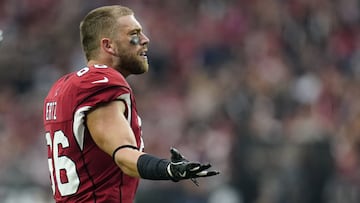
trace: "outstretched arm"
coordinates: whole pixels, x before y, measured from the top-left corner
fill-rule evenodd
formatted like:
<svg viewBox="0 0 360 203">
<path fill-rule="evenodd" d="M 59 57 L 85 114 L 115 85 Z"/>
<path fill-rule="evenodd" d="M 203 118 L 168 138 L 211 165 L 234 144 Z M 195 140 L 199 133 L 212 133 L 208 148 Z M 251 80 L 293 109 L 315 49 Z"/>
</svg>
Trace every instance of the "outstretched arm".
<svg viewBox="0 0 360 203">
<path fill-rule="evenodd" d="M 141 152 L 134 148 L 137 146 L 134 134 L 129 124 L 124 115 L 125 109 L 124 103 L 120 101 L 114 101 L 93 110 L 87 116 L 87 125 L 91 135 L 96 144 L 104 151 L 111 156 L 124 173 L 131 176 L 154 180 L 172 180 L 176 182 L 185 179 L 191 179 L 196 183 L 193 178 L 213 176 L 220 173 L 216 171 L 207 171 L 212 166 L 209 164 L 203 164 L 186 160 L 177 150 L 173 148 L 170 150 L 172 155 L 170 160 L 157 158 L 157 157 Z"/>
</svg>

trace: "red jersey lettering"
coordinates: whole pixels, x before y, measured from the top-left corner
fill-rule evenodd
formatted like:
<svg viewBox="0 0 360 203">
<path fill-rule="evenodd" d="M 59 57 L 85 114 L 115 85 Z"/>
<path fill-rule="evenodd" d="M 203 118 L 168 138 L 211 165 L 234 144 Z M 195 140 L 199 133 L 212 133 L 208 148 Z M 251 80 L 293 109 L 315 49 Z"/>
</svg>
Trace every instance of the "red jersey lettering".
<svg viewBox="0 0 360 203">
<path fill-rule="evenodd" d="M 89 203 L 95 202 L 99 203 L 103 202 L 110 203 L 132 203 L 135 195 L 139 179 L 125 175 L 121 170 L 113 161 L 111 157 L 99 148 L 92 139 L 85 124 L 85 118 L 88 111 L 100 104 L 110 102 L 116 100 L 122 100 L 126 105 L 125 115 L 134 133 L 137 143 L 137 147 L 142 149 L 143 145 L 141 137 L 141 128 L 140 119 L 137 114 L 135 100 L 131 89 L 129 85 L 121 74 L 112 68 L 102 65 L 97 65 L 90 67 L 86 67 L 76 72 L 64 76 L 55 83 L 49 92 L 44 102 L 44 117 L 43 119 L 46 132 L 45 136 L 48 149 L 48 161 L 53 193 L 56 202 L 65 202 L 69 203 L 76 202 Z"/>
</svg>

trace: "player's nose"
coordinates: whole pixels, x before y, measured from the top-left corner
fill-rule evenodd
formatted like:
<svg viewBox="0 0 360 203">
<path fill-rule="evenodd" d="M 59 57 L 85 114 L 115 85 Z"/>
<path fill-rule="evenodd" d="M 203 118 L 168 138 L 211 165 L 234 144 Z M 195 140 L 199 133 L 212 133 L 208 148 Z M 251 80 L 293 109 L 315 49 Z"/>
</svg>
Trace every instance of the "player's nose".
<svg viewBox="0 0 360 203">
<path fill-rule="evenodd" d="M 141 45 L 144 45 L 149 44 L 150 40 L 144 33 L 141 33 L 140 38 L 141 42 L 140 40 Z"/>
</svg>

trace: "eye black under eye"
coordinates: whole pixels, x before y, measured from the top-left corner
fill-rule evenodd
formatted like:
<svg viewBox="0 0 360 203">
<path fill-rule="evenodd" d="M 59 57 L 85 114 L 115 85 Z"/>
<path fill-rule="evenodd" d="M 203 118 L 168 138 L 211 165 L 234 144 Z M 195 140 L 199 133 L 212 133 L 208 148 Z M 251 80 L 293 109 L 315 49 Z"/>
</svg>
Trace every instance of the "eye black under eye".
<svg viewBox="0 0 360 203">
<path fill-rule="evenodd" d="M 138 45 L 140 42 L 140 37 L 137 35 L 133 36 L 132 35 L 130 42 L 130 43 L 134 45 Z"/>
</svg>

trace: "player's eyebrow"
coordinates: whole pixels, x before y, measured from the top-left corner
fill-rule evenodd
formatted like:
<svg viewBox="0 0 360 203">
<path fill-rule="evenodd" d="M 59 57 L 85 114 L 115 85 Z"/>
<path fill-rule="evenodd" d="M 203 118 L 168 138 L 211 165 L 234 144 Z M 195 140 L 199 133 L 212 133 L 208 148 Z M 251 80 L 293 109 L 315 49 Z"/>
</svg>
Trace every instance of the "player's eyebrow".
<svg viewBox="0 0 360 203">
<path fill-rule="evenodd" d="M 135 29 L 131 29 L 128 33 L 129 34 L 131 34 L 135 32 L 138 33 L 139 33 L 143 30 L 140 28 L 133 28 Z"/>
</svg>

